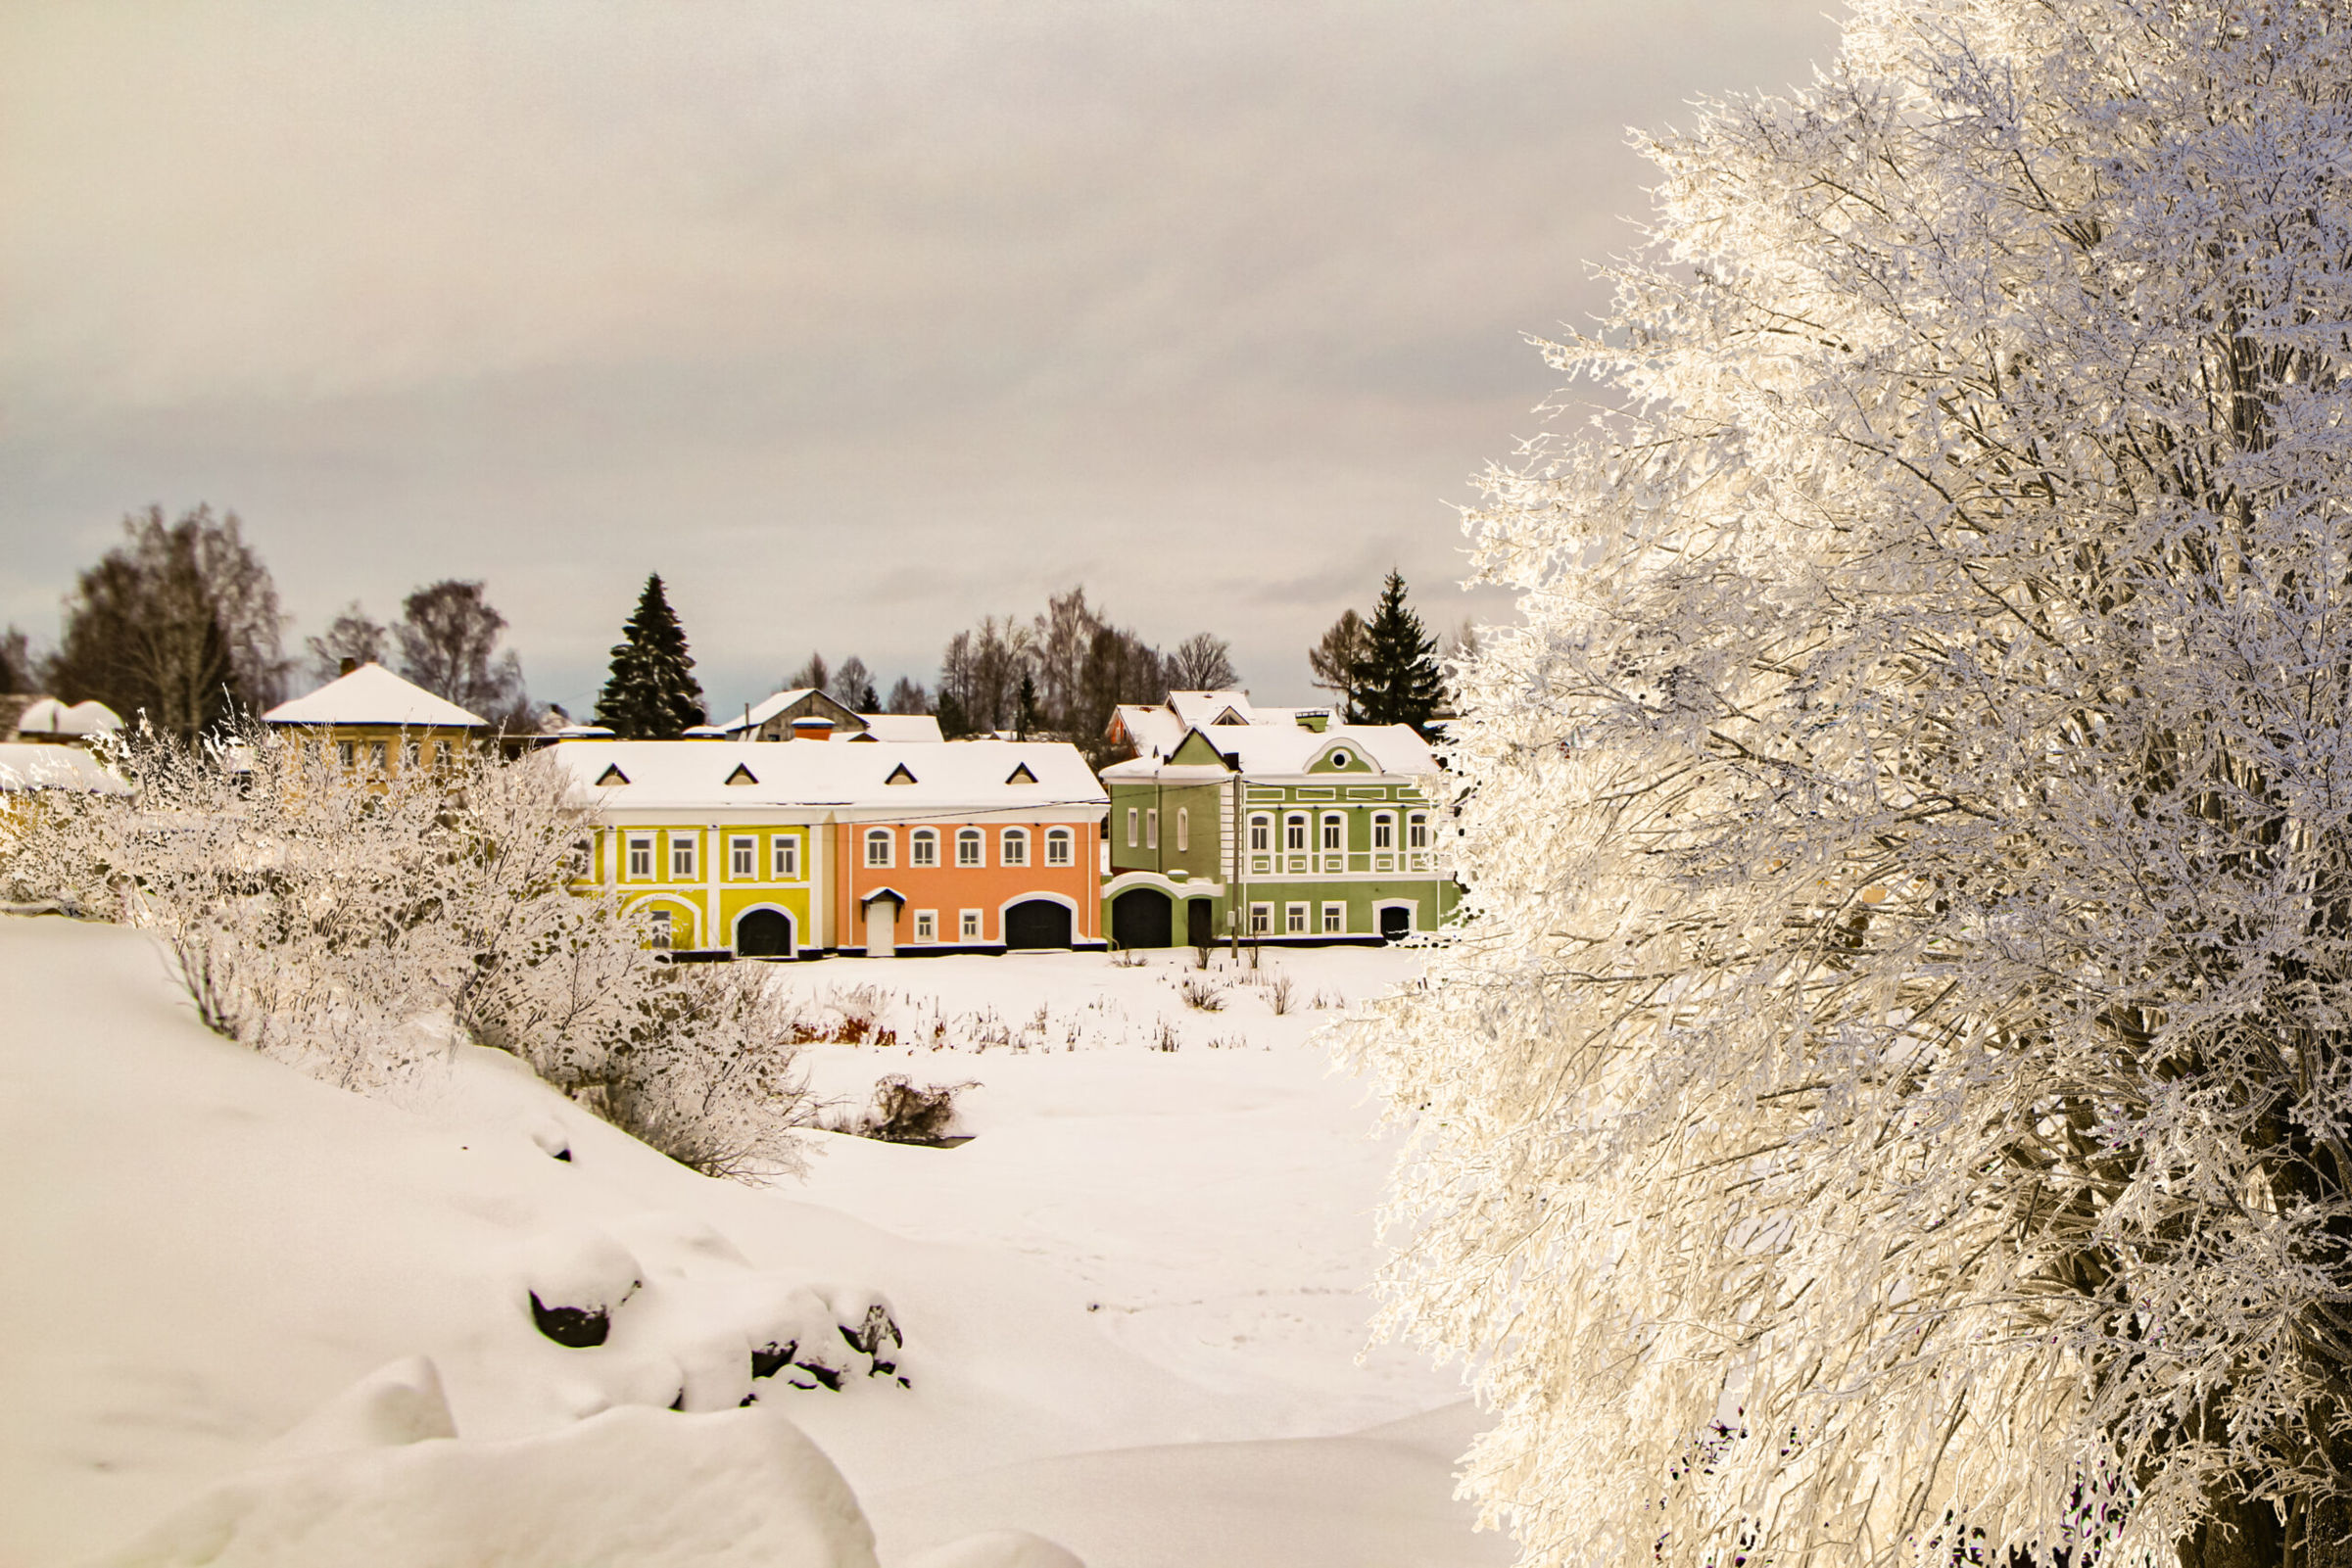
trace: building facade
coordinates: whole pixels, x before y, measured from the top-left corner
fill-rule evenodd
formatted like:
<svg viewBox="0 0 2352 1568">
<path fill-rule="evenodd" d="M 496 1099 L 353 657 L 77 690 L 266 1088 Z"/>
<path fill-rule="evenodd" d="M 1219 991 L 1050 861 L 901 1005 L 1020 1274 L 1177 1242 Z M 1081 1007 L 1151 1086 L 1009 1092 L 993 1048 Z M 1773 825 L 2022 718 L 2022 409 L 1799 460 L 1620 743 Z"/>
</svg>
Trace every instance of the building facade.
<svg viewBox="0 0 2352 1568">
<path fill-rule="evenodd" d="M 755 958 L 804 958 L 839 952 L 871 956 L 1102 945 L 1095 893 L 1103 791 L 1075 747 L 1060 743 L 958 742 L 825 745 L 726 741 L 564 741 L 552 753 L 599 823 L 590 844 L 586 880 L 612 890 L 653 926 L 656 941 L 678 951 Z"/>
<path fill-rule="evenodd" d="M 1105 927 L 1116 946 L 1150 947 L 1227 941 L 1286 944 L 1385 941 L 1434 929 L 1452 915 L 1461 891 L 1438 861 L 1438 807 L 1427 792 L 1438 770 L 1425 742 L 1407 726 L 1331 726 L 1323 710 L 1300 710 L 1277 721 L 1235 719 L 1191 728 L 1173 742 L 1130 717 L 1128 729 L 1159 752 L 1112 765 L 1102 775 L 1110 799 L 1108 875 L 1102 889 Z"/>
<path fill-rule="evenodd" d="M 379 663 L 345 660 L 344 674 L 316 690 L 268 710 L 262 718 L 275 732 L 308 736 L 332 750 L 346 769 L 364 769 L 387 776 L 407 767 L 437 765 L 445 750 L 480 744 L 491 733 L 487 721 L 394 674 Z"/>
</svg>

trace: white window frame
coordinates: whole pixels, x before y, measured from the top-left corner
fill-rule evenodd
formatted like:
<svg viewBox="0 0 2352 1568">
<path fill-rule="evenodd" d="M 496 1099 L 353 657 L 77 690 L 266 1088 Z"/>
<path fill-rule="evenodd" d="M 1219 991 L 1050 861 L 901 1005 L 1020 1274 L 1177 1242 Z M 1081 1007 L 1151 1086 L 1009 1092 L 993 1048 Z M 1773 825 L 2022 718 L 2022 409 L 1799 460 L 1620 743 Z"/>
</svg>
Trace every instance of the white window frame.
<svg viewBox="0 0 2352 1568">
<path fill-rule="evenodd" d="M 1002 831 L 1000 850 L 1000 864 L 1007 867 L 1025 867 L 1029 865 L 1029 832 L 1027 829 L 1014 827 Z"/>
<path fill-rule="evenodd" d="M 1345 903 L 1325 901 L 1322 905 L 1320 933 L 1326 935 L 1342 935 L 1347 933 L 1346 917 L 1347 907 Z"/>
<path fill-rule="evenodd" d="M 730 878 L 739 880 L 757 880 L 757 840 L 755 835 L 731 835 L 729 839 Z"/>
<path fill-rule="evenodd" d="M 1249 821 L 1249 852 L 1255 854 L 1268 854 L 1272 852 L 1273 831 L 1273 818 L 1269 814 L 1261 813 L 1252 815 Z"/>
<path fill-rule="evenodd" d="M 1341 748 L 1329 753 L 1329 764 L 1335 769 L 1344 770 L 1350 767 L 1354 759 L 1351 753 L 1346 748 Z"/>
<path fill-rule="evenodd" d="M 655 852 L 654 835 L 650 833 L 631 833 L 627 839 L 624 876 L 627 880 L 655 880 Z"/>
<path fill-rule="evenodd" d="M 1158 841 L 1159 814 L 1158 808 L 1148 808 L 1145 813 L 1145 848 L 1157 851 L 1159 845 Z"/>
<path fill-rule="evenodd" d="M 372 768 L 379 772 L 385 771 L 387 763 L 387 743 L 381 739 L 369 741 L 369 757 Z"/>
<path fill-rule="evenodd" d="M 1372 815 L 1371 848 L 1376 852 L 1394 852 L 1396 837 L 1394 813 L 1380 812 Z"/>
<path fill-rule="evenodd" d="M 888 829 L 867 829 L 863 834 L 864 850 L 863 863 L 866 868 L 890 868 L 894 863 L 894 832 Z"/>
<path fill-rule="evenodd" d="M 672 881 L 692 881 L 697 879 L 699 861 L 699 833 L 696 832 L 674 832 L 669 834 L 669 877 Z"/>
<path fill-rule="evenodd" d="M 1344 853 L 1346 849 L 1345 814 L 1333 812 L 1323 814 L 1320 825 L 1320 852 L 1325 854 Z"/>
<path fill-rule="evenodd" d="M 1131 848 L 1138 847 L 1140 815 L 1139 809 L 1131 806 L 1127 810 L 1127 846 Z"/>
<path fill-rule="evenodd" d="M 1416 811 L 1408 816 L 1407 838 L 1408 848 L 1414 852 L 1425 852 L 1429 846 L 1428 814 Z"/>
<path fill-rule="evenodd" d="M 909 867 L 933 867 L 938 865 L 938 835 L 936 830 L 926 828 L 914 830 L 909 835 Z"/>
<path fill-rule="evenodd" d="M 346 769 L 354 767 L 357 760 L 357 743 L 349 739 L 344 739 L 337 742 L 340 765 Z"/>
<path fill-rule="evenodd" d="M 959 916 L 959 941 L 976 942 L 984 940 L 984 911 L 977 909 L 963 909 Z"/>
<path fill-rule="evenodd" d="M 797 880 L 800 875 L 799 837 L 788 833 L 775 836 L 771 843 L 771 863 L 772 880 Z"/>
<path fill-rule="evenodd" d="M 913 913 L 913 923 L 911 940 L 918 942 L 936 942 L 937 938 L 937 918 L 936 910 L 918 910 Z"/>
<path fill-rule="evenodd" d="M 960 868 L 982 868 L 985 866 L 985 836 L 981 829 L 965 828 L 956 831 L 956 865 Z"/>
<path fill-rule="evenodd" d="M 1302 901 L 1286 902 L 1284 935 L 1308 934 L 1310 930 L 1310 903 Z"/>
<path fill-rule="evenodd" d="M 1287 815 L 1284 824 L 1284 854 L 1306 854 L 1310 850 L 1308 830 L 1310 821 L 1309 813 L 1295 812 Z"/>
<path fill-rule="evenodd" d="M 648 943 L 654 950 L 670 950 L 674 948 L 675 935 L 672 911 L 665 907 L 648 911 Z"/>
<path fill-rule="evenodd" d="M 1272 934 L 1272 904 L 1269 902 L 1254 902 L 1249 906 L 1250 914 L 1249 935 L 1254 936 L 1267 936 Z"/>
<path fill-rule="evenodd" d="M 1048 829 L 1045 837 L 1045 864 L 1049 866 L 1069 866 L 1075 864 L 1075 832 L 1065 828 Z"/>
</svg>

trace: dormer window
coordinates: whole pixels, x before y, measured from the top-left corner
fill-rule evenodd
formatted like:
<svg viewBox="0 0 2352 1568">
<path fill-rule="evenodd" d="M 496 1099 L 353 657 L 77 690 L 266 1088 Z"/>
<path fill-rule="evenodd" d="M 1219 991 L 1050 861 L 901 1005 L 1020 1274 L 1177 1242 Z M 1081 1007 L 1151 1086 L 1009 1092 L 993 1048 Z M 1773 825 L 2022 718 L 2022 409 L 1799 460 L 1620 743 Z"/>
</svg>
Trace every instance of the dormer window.
<svg viewBox="0 0 2352 1568">
<path fill-rule="evenodd" d="M 731 786 L 737 785 L 757 784 L 758 781 L 745 765 L 739 763 L 730 775 L 725 779 L 724 784 Z"/>
<path fill-rule="evenodd" d="M 1037 783 L 1036 778 L 1027 765 L 1025 762 L 1017 766 L 1005 782 L 1007 785 L 1026 784 L 1033 784 Z"/>
<path fill-rule="evenodd" d="M 616 764 L 607 767 L 596 782 L 598 786 L 624 785 L 631 783 L 623 772 Z M 346 745 L 348 751 L 348 741 Z"/>
<path fill-rule="evenodd" d="M 918 781 L 904 763 L 899 763 L 885 780 L 886 784 L 894 785 L 915 784 Z"/>
</svg>

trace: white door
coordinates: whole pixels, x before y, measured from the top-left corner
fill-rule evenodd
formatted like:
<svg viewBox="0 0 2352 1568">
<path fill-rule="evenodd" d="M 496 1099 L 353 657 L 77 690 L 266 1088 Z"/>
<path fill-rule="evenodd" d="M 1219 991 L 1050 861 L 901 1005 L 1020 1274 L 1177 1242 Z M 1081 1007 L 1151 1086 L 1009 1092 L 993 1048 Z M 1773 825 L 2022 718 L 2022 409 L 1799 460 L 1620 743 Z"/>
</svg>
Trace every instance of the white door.
<svg viewBox="0 0 2352 1568">
<path fill-rule="evenodd" d="M 894 920 L 899 908 L 895 900 L 885 898 L 871 901 L 866 907 L 866 952 L 868 957 L 894 957 Z"/>
</svg>

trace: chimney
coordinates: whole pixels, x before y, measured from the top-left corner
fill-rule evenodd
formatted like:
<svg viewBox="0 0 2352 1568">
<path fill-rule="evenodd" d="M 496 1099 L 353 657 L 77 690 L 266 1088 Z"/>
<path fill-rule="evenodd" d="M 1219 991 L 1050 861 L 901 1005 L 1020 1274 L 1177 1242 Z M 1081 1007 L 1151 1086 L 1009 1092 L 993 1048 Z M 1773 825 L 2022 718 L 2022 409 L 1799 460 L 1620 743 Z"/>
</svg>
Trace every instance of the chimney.
<svg viewBox="0 0 2352 1568">
<path fill-rule="evenodd" d="M 348 676 L 356 672 L 360 665 L 359 659 L 351 655 L 344 655 L 339 661 L 339 676 Z"/>
</svg>

